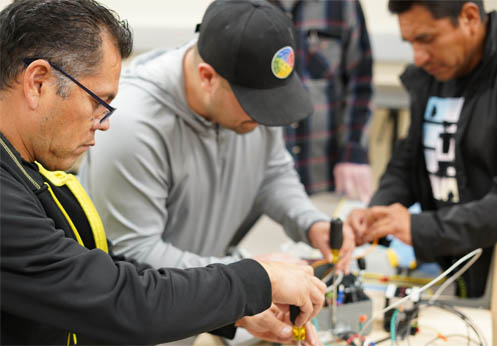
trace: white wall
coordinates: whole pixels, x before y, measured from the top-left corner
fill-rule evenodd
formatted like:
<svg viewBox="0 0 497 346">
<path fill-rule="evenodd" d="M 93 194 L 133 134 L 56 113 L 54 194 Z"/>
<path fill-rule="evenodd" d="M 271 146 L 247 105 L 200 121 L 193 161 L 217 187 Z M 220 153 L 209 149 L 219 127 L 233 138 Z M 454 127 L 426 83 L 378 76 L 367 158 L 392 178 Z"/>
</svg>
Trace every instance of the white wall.
<svg viewBox="0 0 497 346">
<path fill-rule="evenodd" d="M 122 17 L 128 20 L 135 33 L 135 50 L 140 51 L 156 47 L 176 47 L 194 37 L 193 31 L 196 24 L 201 21 L 202 15 L 211 0 L 99 0 L 103 3 L 117 11 Z M 373 51 L 377 60 L 382 61 L 405 61 L 411 59 L 411 52 L 408 44 L 401 42 L 398 30 L 397 18 L 387 11 L 387 0 L 361 0 L 367 20 L 373 46 Z M 485 0 L 487 9 L 497 9 L 497 0 Z M 0 9 L 12 1 L 9 0 L 0 0 Z"/>
</svg>

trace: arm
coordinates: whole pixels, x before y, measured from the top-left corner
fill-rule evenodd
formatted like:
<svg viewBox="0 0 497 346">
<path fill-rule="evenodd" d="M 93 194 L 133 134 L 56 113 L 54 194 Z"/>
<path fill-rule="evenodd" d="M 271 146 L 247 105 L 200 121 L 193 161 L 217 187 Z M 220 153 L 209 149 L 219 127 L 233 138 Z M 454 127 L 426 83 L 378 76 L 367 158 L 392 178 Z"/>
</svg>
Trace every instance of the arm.
<svg viewBox="0 0 497 346">
<path fill-rule="evenodd" d="M 88 250 L 71 239 L 65 238 L 63 231 L 54 229 L 52 220 L 48 219 L 38 201 L 28 190 L 13 179 L 2 174 L 1 181 L 1 214 L 2 310 L 33 321 L 92 337 L 105 343 L 120 344 L 126 343 L 137 344 L 166 342 L 214 329 L 233 322 L 246 315 L 253 315 L 269 307 L 271 300 L 271 285 L 285 284 L 282 279 L 278 282 L 271 278 L 260 264 L 250 259 L 229 265 L 214 265 L 209 267 L 185 270 L 173 269 L 156 270 L 140 268 L 126 262 L 114 262 L 111 257 L 100 250 Z"/>
<path fill-rule="evenodd" d="M 304 241 L 309 242 L 307 236 L 307 232 L 313 224 L 319 221 L 329 221 L 329 217 L 315 208 L 307 196 L 295 170 L 293 161 L 284 144 L 281 128 L 266 128 L 268 138 L 267 159 L 264 180 L 259 188 L 258 194 L 255 203 L 255 208 L 266 214 L 274 220 L 282 225 L 289 237 L 296 241 Z"/>
<path fill-rule="evenodd" d="M 441 256 L 460 255 L 480 247 L 485 248 L 494 246 L 497 242 L 497 217 L 494 216 L 497 205 L 497 177 L 495 177 L 490 192 L 481 199 L 467 203 L 459 204 L 434 211 L 427 211 L 410 215 L 406 207 L 398 203 L 387 206 L 373 207 L 368 210 L 364 210 L 364 231 L 356 233 L 356 239 L 359 244 L 365 241 L 371 241 L 375 238 L 380 238 L 390 234 L 395 236 L 408 245 L 413 245 L 416 258 L 424 262 L 434 261 Z"/>
<path fill-rule="evenodd" d="M 293 162 L 290 155 L 284 147 L 281 129 L 267 129 L 270 137 L 269 144 L 270 152 L 264 181 L 259 190 L 255 205 L 260 211 L 265 213 L 283 226 L 287 234 L 295 241 L 305 241 L 322 252 L 323 257 L 331 261 L 331 252 L 329 248 L 329 217 L 315 208 L 312 204 L 299 181 L 293 166 Z M 340 252 L 341 259 L 338 265 L 339 269 L 348 272 L 348 268 L 354 248 L 354 240 L 352 231 L 346 227 L 344 231 L 344 242 Z"/>
<path fill-rule="evenodd" d="M 419 214 L 411 215 L 412 240 L 416 257 L 423 261 L 435 261 L 435 256 L 458 255 L 480 247 L 485 248 L 493 246 L 497 243 L 497 217 L 495 212 L 497 208 L 497 177 L 494 177 L 491 189 L 482 199 L 445 208 L 435 211 L 426 211 Z"/>
<path fill-rule="evenodd" d="M 403 210 L 415 202 L 415 198 L 411 184 L 411 175 L 414 169 L 414 138 L 414 128 L 411 126 L 407 137 L 399 141 L 385 171 L 382 176 L 377 190 L 370 201 L 370 206 L 387 206 L 389 213 L 385 212 L 385 209 L 381 209 L 381 214 L 391 214 L 395 218 L 396 209 Z M 347 217 L 345 224 L 353 231 L 355 237 L 356 245 L 360 245 L 375 238 L 380 238 L 384 236 L 376 232 L 370 232 L 369 227 L 375 223 L 375 216 L 372 211 L 375 208 L 353 209 Z M 405 233 L 405 231 L 398 230 L 394 224 L 388 232 L 392 234 L 394 227 L 396 232 Z M 404 234 L 407 240 L 411 236 Z M 380 233 L 387 230 L 383 227 Z M 376 227 L 381 229 L 377 222 Z M 391 205 L 398 202 L 396 206 Z M 409 219 L 407 224 L 411 225 Z"/>
<path fill-rule="evenodd" d="M 292 328 L 293 326 L 289 318 L 289 314 L 283 311 L 273 304 L 271 308 L 257 315 L 243 318 L 236 323 L 237 326 L 242 327 L 258 338 L 276 343 L 287 344 L 292 344 L 293 338 Z M 314 327 L 310 321 L 306 325 L 306 337 L 305 341 L 307 345 L 315 345 L 320 344 L 316 329 Z"/>
</svg>

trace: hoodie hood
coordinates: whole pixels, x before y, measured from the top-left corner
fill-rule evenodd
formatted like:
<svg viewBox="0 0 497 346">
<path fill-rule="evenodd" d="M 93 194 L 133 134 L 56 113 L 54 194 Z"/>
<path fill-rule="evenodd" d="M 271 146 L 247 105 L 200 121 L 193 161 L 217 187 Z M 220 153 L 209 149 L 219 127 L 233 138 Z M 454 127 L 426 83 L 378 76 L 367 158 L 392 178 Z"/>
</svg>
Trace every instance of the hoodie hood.
<svg viewBox="0 0 497 346">
<path fill-rule="evenodd" d="M 158 101 L 170 114 L 174 114 L 183 118 L 189 125 L 193 126 L 199 130 L 206 127 L 211 128 L 215 126 L 201 116 L 193 112 L 189 107 L 186 100 L 183 65 L 183 59 L 186 53 L 197 41 L 193 40 L 180 48 L 169 50 L 160 49 L 151 51 L 138 56 L 127 67 L 124 71 L 121 77 L 121 84 L 124 88 L 127 85 L 135 85 L 145 92 L 149 94 Z"/>
</svg>

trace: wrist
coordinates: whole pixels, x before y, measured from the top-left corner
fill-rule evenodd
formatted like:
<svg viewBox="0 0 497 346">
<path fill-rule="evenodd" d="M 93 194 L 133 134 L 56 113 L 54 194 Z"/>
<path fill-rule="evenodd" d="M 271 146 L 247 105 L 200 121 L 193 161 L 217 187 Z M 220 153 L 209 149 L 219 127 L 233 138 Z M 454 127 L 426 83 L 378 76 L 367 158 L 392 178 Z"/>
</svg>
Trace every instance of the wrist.
<svg viewBox="0 0 497 346">
<path fill-rule="evenodd" d="M 274 271 L 270 262 L 260 261 L 262 260 L 256 260 L 264 269 L 266 272 L 267 276 L 268 276 L 271 288 L 272 295 L 273 299 L 275 295 L 275 287 L 277 287 L 277 281 L 274 274 Z"/>
</svg>

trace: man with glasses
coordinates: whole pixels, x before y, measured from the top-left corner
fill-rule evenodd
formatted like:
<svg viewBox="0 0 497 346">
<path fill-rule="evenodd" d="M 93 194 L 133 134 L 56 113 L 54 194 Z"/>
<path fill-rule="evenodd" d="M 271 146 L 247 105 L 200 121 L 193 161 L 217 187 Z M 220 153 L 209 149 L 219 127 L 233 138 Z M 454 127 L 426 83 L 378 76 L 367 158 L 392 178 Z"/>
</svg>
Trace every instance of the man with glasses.
<svg viewBox="0 0 497 346">
<path fill-rule="evenodd" d="M 125 22 L 121 22 L 113 12 L 91 0 L 17 0 L 0 11 L 0 182 L 1 344 L 156 344 L 219 328 L 267 309 L 272 302 L 300 306 L 299 326 L 317 314 L 323 299 L 324 285 L 314 278 L 311 267 L 295 266 L 246 260 L 228 265 L 217 265 L 189 270 L 169 269 L 153 269 L 146 265 L 116 257 L 110 253 L 101 220 L 87 195 L 74 177 L 61 171 L 70 168 L 77 158 L 95 144 L 94 135 L 97 130 L 104 131 L 109 128 L 109 116 L 114 109 L 108 105 L 117 93 L 122 58 L 130 56 L 132 45 L 131 33 Z"/>
<path fill-rule="evenodd" d="M 101 114 L 100 123 L 103 123 L 107 118 L 111 116 L 116 109 L 109 104 L 103 100 L 73 77 L 62 69 L 53 63 L 51 61 L 47 60 L 50 66 L 68 78 L 77 85 L 85 91 L 92 97 L 93 97 L 95 101 L 99 103 L 104 109 L 101 109 Z M 24 63 L 28 66 L 36 60 L 41 58 L 25 58 Z M 96 112 L 98 115 L 100 112 Z"/>
</svg>

